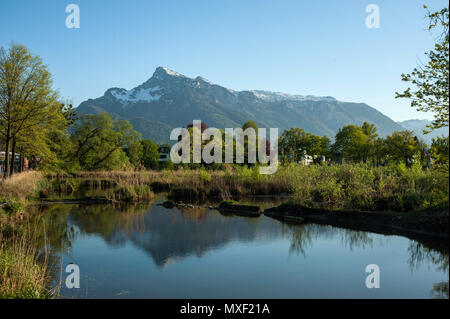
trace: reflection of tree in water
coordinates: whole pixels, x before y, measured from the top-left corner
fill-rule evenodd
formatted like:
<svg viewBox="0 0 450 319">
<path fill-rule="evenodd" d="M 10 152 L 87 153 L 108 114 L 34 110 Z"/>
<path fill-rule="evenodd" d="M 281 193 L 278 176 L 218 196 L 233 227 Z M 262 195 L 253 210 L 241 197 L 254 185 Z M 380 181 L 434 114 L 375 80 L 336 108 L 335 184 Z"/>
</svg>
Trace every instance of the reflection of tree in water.
<svg viewBox="0 0 450 319">
<path fill-rule="evenodd" d="M 433 248 L 417 241 L 411 240 L 408 247 L 408 251 L 410 256 L 408 263 L 412 271 L 419 268 L 425 261 L 434 265 L 435 265 L 437 270 L 443 272 L 449 272 L 449 257 L 448 246 L 446 249 L 445 247 Z"/>
<path fill-rule="evenodd" d="M 201 208 L 179 210 L 175 209 L 169 210 L 160 206 L 154 206 L 144 219 L 147 231 L 143 235 L 132 234 L 128 238 L 135 246 L 140 248 L 150 255 L 157 266 L 163 267 L 176 260 L 190 256 L 202 257 L 210 251 L 218 249 L 233 241 L 244 242 L 253 241 L 257 238 L 262 239 L 279 237 L 279 228 L 272 219 L 258 218 L 248 218 L 233 216 L 224 216 L 216 212 Z"/>
<path fill-rule="evenodd" d="M 344 229 L 340 229 L 339 231 L 341 238 L 342 244 L 343 242 L 344 247 L 348 247 L 351 251 L 355 248 L 361 248 L 365 249 L 367 247 L 373 248 L 373 239 L 372 234 L 368 232 L 351 230 Z"/>
<path fill-rule="evenodd" d="M 351 251 L 355 248 L 365 248 L 369 244 L 371 248 L 373 244 L 373 238 L 371 237 L 371 233 L 361 231 L 357 231 L 325 225 L 315 224 L 284 224 L 283 234 L 288 233 L 291 241 L 290 249 L 290 253 L 300 254 L 306 257 L 306 250 L 311 247 L 314 240 L 320 238 L 332 239 L 339 237 L 344 247 L 348 247 Z"/>
<path fill-rule="evenodd" d="M 417 269 L 425 262 L 434 266 L 436 266 L 436 270 L 449 274 L 449 255 L 448 244 L 443 246 L 441 242 L 438 246 L 433 242 L 433 247 L 416 241 L 411 240 L 408 247 L 408 250 L 410 257 L 408 261 L 411 271 Z M 444 281 L 439 283 L 435 283 L 430 293 L 430 297 L 438 299 L 449 299 L 449 281 Z"/>
<path fill-rule="evenodd" d="M 283 224 L 282 232 L 284 237 L 287 234 L 290 238 L 290 242 L 289 255 L 294 254 L 301 255 L 306 258 L 306 249 L 312 245 L 311 228 L 312 224 L 303 224 L 299 225 L 291 224 Z"/>
<path fill-rule="evenodd" d="M 66 220 L 70 212 L 70 206 L 64 205 L 52 205 L 48 206 L 39 206 L 29 207 L 30 216 L 34 216 L 30 220 L 28 225 L 29 229 L 29 233 L 33 240 L 33 244 L 41 251 L 40 259 L 46 258 L 50 276 L 50 281 L 57 283 L 62 273 L 61 257 L 61 253 L 69 251 L 72 246 L 72 242 L 75 238 L 74 231 L 68 227 Z"/>
<path fill-rule="evenodd" d="M 141 249 L 151 256 L 156 265 L 161 267 L 177 259 L 190 255 L 202 256 L 207 252 L 233 241 L 252 241 L 256 238 L 271 238 L 279 236 L 279 228 L 272 219 L 256 218 L 245 218 L 233 216 L 226 217 L 204 208 L 168 209 L 156 205 L 139 206 L 129 205 L 125 206 L 101 205 L 72 205 L 71 211 L 67 220 L 70 225 L 74 225 L 81 233 L 99 235 L 108 245 L 121 246 L 128 242 Z"/>
<path fill-rule="evenodd" d="M 40 226 L 39 247 L 52 246 L 52 255 L 63 252 L 69 254 L 73 242 L 82 234 L 90 234 L 100 236 L 108 245 L 119 246 L 130 243 L 146 252 L 158 266 L 162 267 L 175 260 L 191 255 L 200 257 L 209 251 L 216 249 L 234 241 L 242 242 L 275 238 L 282 236 L 290 240 L 289 254 L 300 254 L 306 257 L 309 250 L 317 239 L 339 242 L 349 249 L 372 247 L 375 235 L 371 233 L 340 228 L 327 225 L 311 224 L 286 224 L 270 218 L 248 218 L 233 216 L 225 216 L 207 209 L 167 209 L 160 206 L 144 205 L 94 205 L 62 204 L 47 206 L 36 222 Z M 412 240 L 408 249 L 410 257 L 408 261 L 412 268 L 418 267 L 425 260 L 437 266 L 438 271 L 448 271 L 448 247 L 438 250 Z M 436 284 L 433 294 L 440 292 L 445 296 L 445 287 L 449 288 L 444 283 Z"/>
<path fill-rule="evenodd" d="M 449 282 L 440 282 L 442 283 L 438 283 L 434 284 L 430 294 L 431 296 L 431 298 L 438 299 L 449 299 Z"/>
<path fill-rule="evenodd" d="M 30 228 L 34 229 L 33 234 L 33 240 L 42 252 L 43 257 L 46 253 L 48 258 L 53 281 L 57 282 L 62 272 L 62 258 L 63 254 L 70 256 L 72 244 L 80 234 L 71 221 L 76 220 L 75 224 L 81 229 L 83 233 L 94 234 L 100 234 L 105 237 L 112 234 L 118 229 L 130 232 L 138 232 L 143 231 L 139 227 L 145 224 L 139 222 L 139 217 L 147 210 L 139 206 L 127 205 L 127 207 L 110 205 L 90 205 L 68 204 L 56 204 L 37 207 L 33 207 L 31 213 L 34 217 L 30 222 Z"/>
<path fill-rule="evenodd" d="M 73 205 L 69 219 L 70 222 L 76 225 L 81 229 L 83 233 L 100 235 L 102 238 L 106 238 L 120 231 L 123 235 L 130 234 L 134 232 L 140 233 L 145 232 L 145 224 L 143 221 L 143 215 L 148 211 L 150 204 L 144 205 L 139 205 L 125 204 L 94 205 Z"/>
</svg>

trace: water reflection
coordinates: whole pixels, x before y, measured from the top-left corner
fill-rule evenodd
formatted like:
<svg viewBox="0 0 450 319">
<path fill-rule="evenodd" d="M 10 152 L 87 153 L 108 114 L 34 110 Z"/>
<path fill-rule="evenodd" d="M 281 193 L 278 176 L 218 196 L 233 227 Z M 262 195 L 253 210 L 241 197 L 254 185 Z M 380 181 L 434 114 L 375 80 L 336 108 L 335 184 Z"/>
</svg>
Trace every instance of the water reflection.
<svg viewBox="0 0 450 319">
<path fill-rule="evenodd" d="M 436 284 L 435 285 L 434 283 L 433 288 L 430 294 L 432 298 L 437 299 L 449 299 L 449 282 L 441 282 Z"/>
<path fill-rule="evenodd" d="M 283 239 L 289 241 L 289 256 L 302 256 L 307 260 L 317 243 L 338 243 L 349 252 L 358 249 L 372 249 L 375 245 L 389 247 L 391 238 L 371 233 L 315 224 L 286 224 L 267 217 L 251 218 L 223 215 L 215 211 L 204 208 L 184 209 L 169 209 L 155 205 L 109 205 L 56 204 L 40 208 L 41 217 L 35 221 L 42 231 L 39 240 L 41 245 L 51 247 L 53 257 L 62 256 L 71 256 L 72 248 L 76 242 L 90 236 L 101 238 L 110 247 L 117 248 L 132 245 L 148 255 L 159 269 L 165 269 L 168 265 L 179 262 L 190 256 L 204 258 L 209 252 L 216 251 L 233 243 L 260 243 Z M 425 263 L 439 272 L 448 273 L 448 244 L 439 246 L 410 240 L 407 250 L 409 258 L 407 263 L 413 272 Z M 448 281 L 434 284 L 431 289 L 430 298 L 448 298 Z"/>
<path fill-rule="evenodd" d="M 343 247 L 347 247 L 351 251 L 355 248 L 361 248 L 372 247 L 373 239 L 370 233 L 334 227 L 329 225 L 307 224 L 284 224 L 283 227 L 288 229 L 288 236 L 291 242 L 290 249 L 290 254 L 300 254 L 306 257 L 305 253 L 313 244 L 315 240 L 319 238 L 331 240 L 338 238 L 342 244 Z"/>
</svg>

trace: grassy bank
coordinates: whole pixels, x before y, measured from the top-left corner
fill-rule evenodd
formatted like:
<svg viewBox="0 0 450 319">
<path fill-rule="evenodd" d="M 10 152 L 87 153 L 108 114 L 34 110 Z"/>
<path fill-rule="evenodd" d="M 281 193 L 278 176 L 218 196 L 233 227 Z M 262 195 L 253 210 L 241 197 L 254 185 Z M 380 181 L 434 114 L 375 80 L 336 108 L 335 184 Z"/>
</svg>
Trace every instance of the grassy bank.
<svg viewBox="0 0 450 319">
<path fill-rule="evenodd" d="M 40 190 L 46 179 L 43 173 L 35 171 L 29 171 L 19 174 L 17 174 L 10 178 L 5 180 L 0 180 L 0 222 L 3 215 L 12 214 L 23 212 L 25 207 L 29 201 L 36 199 Z"/>
<path fill-rule="evenodd" d="M 7 298 L 36 298 L 40 299 L 51 298 L 56 295 L 56 291 L 50 288 L 50 281 L 48 267 L 48 255 L 42 252 L 37 246 L 36 233 L 27 222 L 28 212 L 26 206 L 38 197 L 39 191 L 46 180 L 43 173 L 31 171 L 16 175 L 9 179 L 0 181 L 0 299 Z"/>
<path fill-rule="evenodd" d="M 229 166 L 225 171 L 210 171 L 202 169 L 192 170 L 179 169 L 174 171 L 152 171 L 130 172 L 121 171 L 99 172 L 82 172 L 70 174 L 49 175 L 49 193 L 54 192 L 64 193 L 68 189 L 73 193 L 82 185 L 88 184 L 97 189 L 118 187 L 122 189 L 129 189 L 131 193 L 141 192 L 168 192 L 170 197 L 191 200 L 203 200 L 214 197 L 219 197 L 225 200 L 237 198 L 241 196 L 290 194 L 296 202 L 307 207 L 339 210 L 344 209 L 378 211 L 407 211 L 437 207 L 448 207 L 448 193 L 449 189 L 448 172 L 407 168 L 403 166 L 375 167 L 359 164 L 358 165 L 312 166 L 293 165 L 282 167 L 273 175 L 260 175 L 258 168 L 234 167 Z M 132 200 L 133 196 L 126 196 Z M 138 199 L 143 197 L 135 196 Z"/>
<path fill-rule="evenodd" d="M 57 289 L 52 289 L 50 285 L 50 277 L 48 255 L 37 247 L 34 232 L 29 227 L 21 228 L 18 232 L 14 227 L 2 225 L 0 229 L 0 299 L 46 299 L 55 297 L 57 294 Z"/>
</svg>

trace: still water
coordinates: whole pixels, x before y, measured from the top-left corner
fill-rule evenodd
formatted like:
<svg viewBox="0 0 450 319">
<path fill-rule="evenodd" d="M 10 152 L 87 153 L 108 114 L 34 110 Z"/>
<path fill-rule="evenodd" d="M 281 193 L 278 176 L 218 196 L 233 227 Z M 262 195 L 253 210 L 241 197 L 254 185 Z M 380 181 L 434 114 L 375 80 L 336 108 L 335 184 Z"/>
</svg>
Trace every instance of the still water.
<svg viewBox="0 0 450 319">
<path fill-rule="evenodd" d="M 43 240 L 50 249 L 55 266 L 55 278 L 62 278 L 61 298 L 440 298 L 448 298 L 448 243 L 423 243 L 400 236 L 390 236 L 315 224 L 286 224 L 268 217 L 249 218 L 236 216 L 225 216 L 214 210 L 200 208 L 180 210 L 175 208 L 169 209 L 157 205 L 133 206 L 58 204 L 45 207 L 40 225 L 44 231 Z M 64 282 L 67 275 L 64 270 L 69 263 L 76 263 L 80 269 L 80 289 L 66 289 Z M 367 289 L 365 282 L 368 275 L 364 270 L 368 264 L 377 264 L 380 269 L 380 289 Z"/>
</svg>

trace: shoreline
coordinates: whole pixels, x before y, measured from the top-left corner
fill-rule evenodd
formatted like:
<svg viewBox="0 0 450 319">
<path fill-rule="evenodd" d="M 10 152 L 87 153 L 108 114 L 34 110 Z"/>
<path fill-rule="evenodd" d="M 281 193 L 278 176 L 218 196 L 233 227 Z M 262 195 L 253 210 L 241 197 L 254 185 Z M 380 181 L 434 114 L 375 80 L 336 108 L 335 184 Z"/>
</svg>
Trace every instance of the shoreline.
<svg viewBox="0 0 450 319">
<path fill-rule="evenodd" d="M 283 220 L 285 214 L 302 218 L 306 222 L 311 222 L 349 228 L 362 231 L 367 231 L 377 233 L 397 235 L 416 238 L 417 237 L 433 239 L 449 239 L 449 208 L 434 209 L 429 211 L 414 211 L 405 213 L 391 212 L 374 212 L 352 211 L 334 211 L 319 209 L 308 208 L 300 205 L 294 205 L 284 204 L 277 207 L 269 208 L 264 211 L 265 216 Z"/>
<path fill-rule="evenodd" d="M 258 211 L 260 215 L 262 215 L 276 219 L 288 223 L 310 222 L 348 228 L 361 231 L 366 231 L 389 235 L 398 235 L 410 238 L 448 239 L 450 235 L 449 232 L 449 207 L 437 208 L 427 210 L 406 212 L 378 211 L 365 211 L 333 210 L 310 208 L 301 205 L 285 203 L 280 205 L 265 209 L 255 209 L 259 206 L 236 203 L 221 209 L 220 205 L 216 206 L 212 206 L 203 204 L 197 204 L 193 205 L 187 200 L 181 207 L 199 207 L 216 210 L 220 212 L 227 212 L 238 216 L 249 217 L 257 217 L 254 212 Z M 100 204 L 131 203 L 124 201 L 114 201 L 103 198 L 88 198 L 67 199 L 43 200 L 34 203 L 30 205 L 76 204 Z M 240 198 L 266 198 L 258 196 L 245 196 Z M 139 201 L 140 204 L 155 202 L 153 201 Z M 174 200 L 174 207 L 180 206 Z M 232 206 L 237 206 L 235 211 Z M 277 198 L 277 196 L 269 196 L 273 198 Z"/>
</svg>

